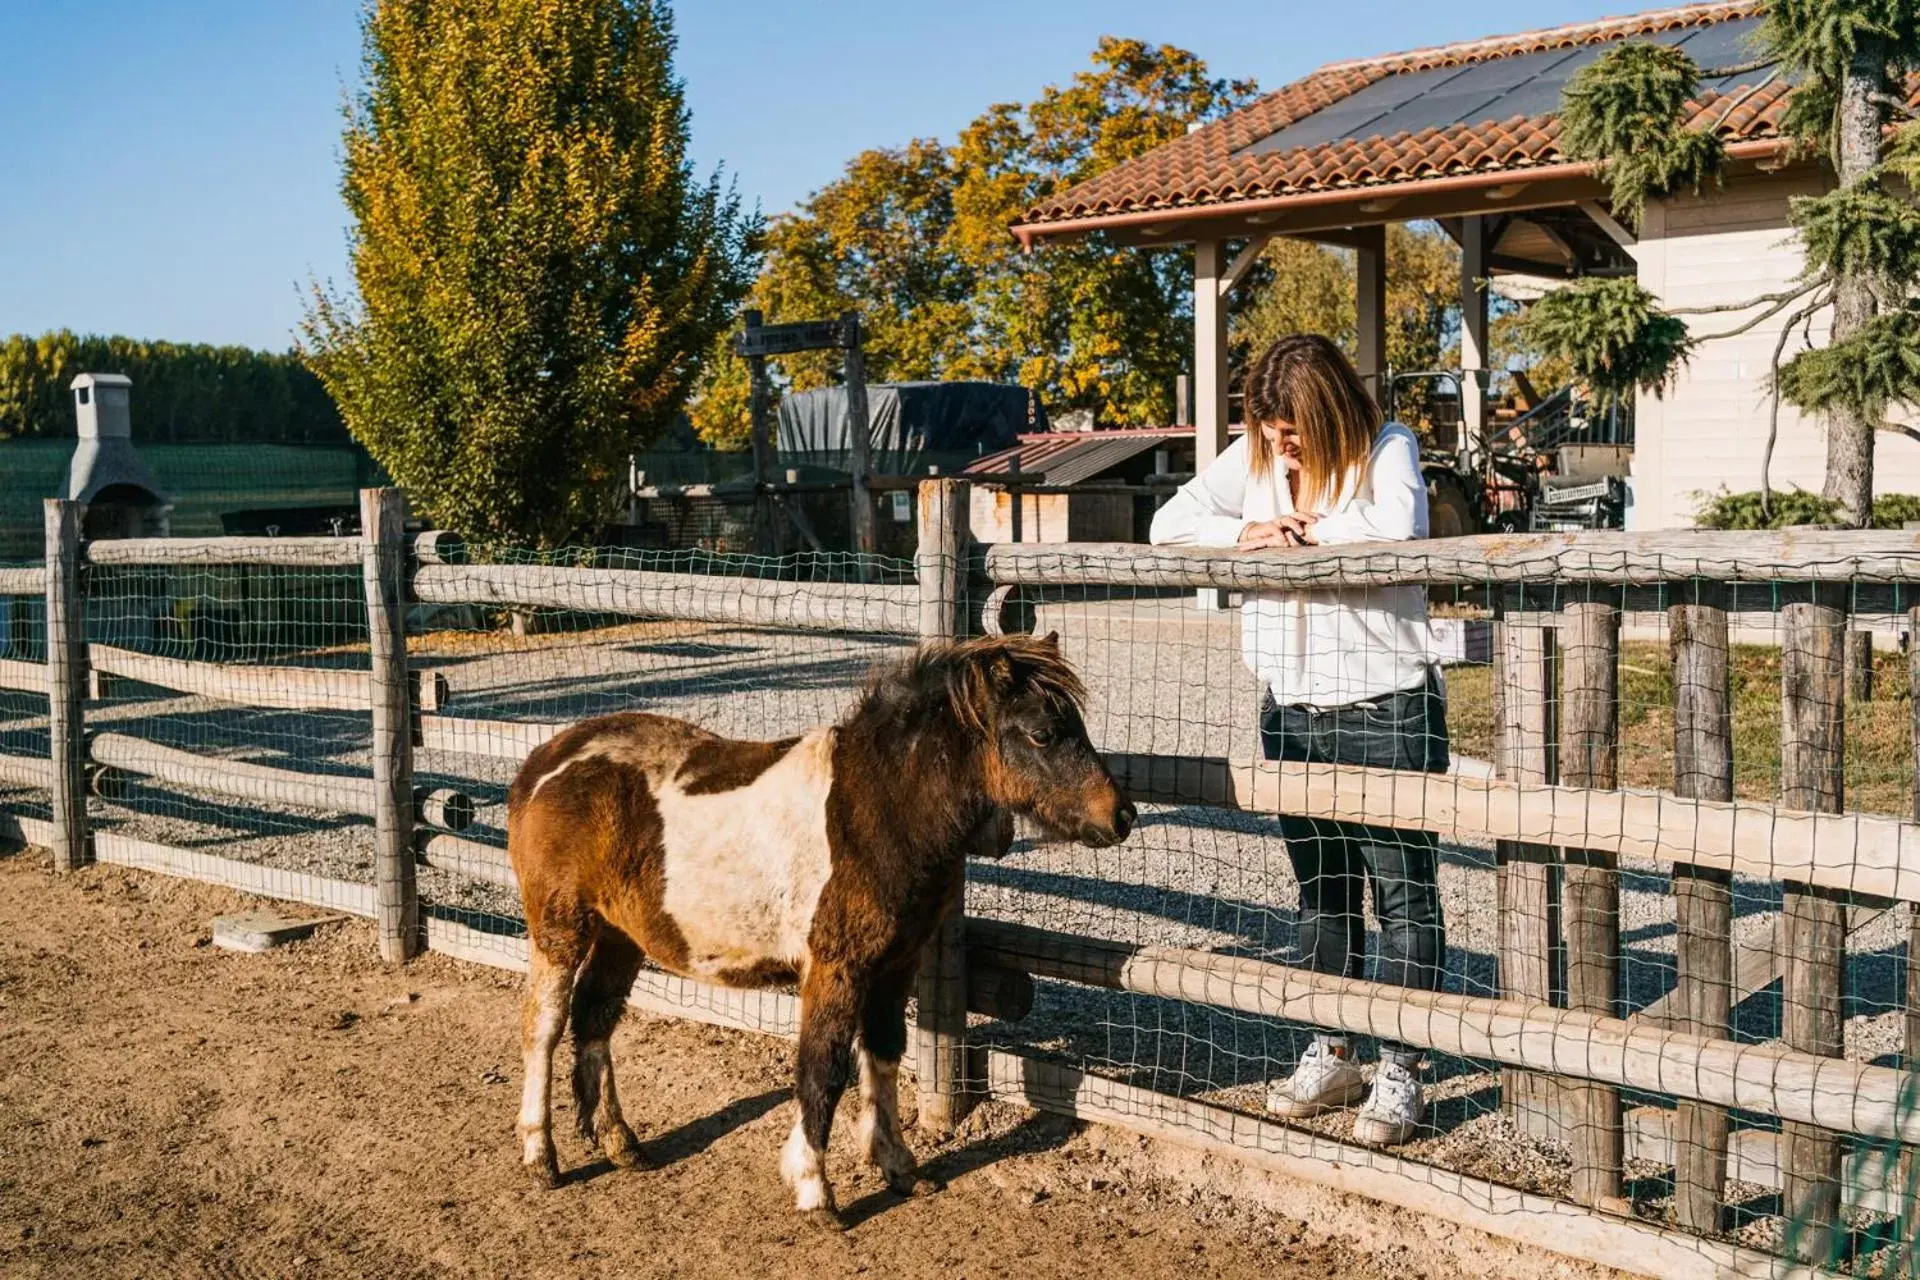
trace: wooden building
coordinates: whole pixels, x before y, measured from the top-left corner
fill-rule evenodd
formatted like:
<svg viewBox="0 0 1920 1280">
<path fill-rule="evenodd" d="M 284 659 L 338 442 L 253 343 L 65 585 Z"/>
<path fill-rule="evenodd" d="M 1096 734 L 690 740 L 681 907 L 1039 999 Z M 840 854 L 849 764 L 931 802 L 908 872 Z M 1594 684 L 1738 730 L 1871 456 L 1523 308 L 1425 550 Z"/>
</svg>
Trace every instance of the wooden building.
<svg viewBox="0 0 1920 1280">
<path fill-rule="evenodd" d="M 977 482 L 972 489 L 970 519 L 973 537 L 981 543 L 1145 541 L 1154 506 L 1172 491 L 1171 479 L 1193 472 L 1194 432 L 1190 426 L 1159 429 L 1116 429 L 1022 434 L 1017 446 L 981 457 L 959 473 Z M 1157 476 L 1167 483 L 1150 484 Z"/>
</svg>

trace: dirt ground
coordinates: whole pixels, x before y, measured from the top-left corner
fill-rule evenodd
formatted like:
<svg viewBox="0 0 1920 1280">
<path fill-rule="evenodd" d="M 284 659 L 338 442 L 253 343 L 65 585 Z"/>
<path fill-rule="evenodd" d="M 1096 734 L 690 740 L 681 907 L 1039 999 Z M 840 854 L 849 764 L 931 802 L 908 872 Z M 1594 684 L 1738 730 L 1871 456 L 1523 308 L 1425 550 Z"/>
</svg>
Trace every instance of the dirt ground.
<svg viewBox="0 0 1920 1280">
<path fill-rule="evenodd" d="M 257 903 L 226 890 L 106 867 L 55 878 L 38 852 L 0 855 L 0 1239 L 3 1276 L 380 1276 L 899 1276 L 1358 1277 L 1474 1275 L 1593 1273 L 1345 1197 L 1318 1225 L 1143 1173 L 1144 1144 L 998 1105 L 984 1108 L 968 1134 L 938 1147 L 913 1139 L 944 1192 L 900 1201 L 848 1153 L 851 1114 L 839 1126 L 829 1166 L 851 1229 L 830 1237 L 799 1225 L 774 1169 L 790 1120 L 787 1045 L 768 1038 L 631 1015 L 615 1037 L 624 1098 L 655 1167 L 626 1174 L 589 1161 L 569 1127 L 559 1136 L 570 1179 L 554 1192 L 535 1189 L 517 1168 L 510 1134 L 518 1087 L 516 977 L 429 956 L 400 970 L 380 966 L 365 922 L 346 922 L 275 954 L 244 956 L 210 946 L 211 917 Z M 572 1120 L 562 1101 L 555 1129 Z"/>
</svg>

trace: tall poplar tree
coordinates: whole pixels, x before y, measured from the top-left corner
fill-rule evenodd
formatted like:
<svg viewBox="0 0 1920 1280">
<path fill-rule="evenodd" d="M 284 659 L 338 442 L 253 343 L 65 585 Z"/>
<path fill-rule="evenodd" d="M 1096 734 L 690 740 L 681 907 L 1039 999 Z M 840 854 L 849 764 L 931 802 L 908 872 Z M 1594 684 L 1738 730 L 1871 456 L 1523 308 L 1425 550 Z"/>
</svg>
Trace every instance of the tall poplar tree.
<svg viewBox="0 0 1920 1280">
<path fill-rule="evenodd" d="M 674 37 L 666 0 L 377 0 L 363 18 L 363 87 L 347 108 L 343 194 L 350 213 L 355 298 L 315 289 L 303 353 L 335 399 L 349 428 L 431 519 L 474 536 L 550 546 L 592 530 L 617 504 L 626 455 L 672 423 L 753 277 L 759 224 L 717 174 L 698 179 L 687 157 L 689 117 L 672 64 Z"/>
</svg>

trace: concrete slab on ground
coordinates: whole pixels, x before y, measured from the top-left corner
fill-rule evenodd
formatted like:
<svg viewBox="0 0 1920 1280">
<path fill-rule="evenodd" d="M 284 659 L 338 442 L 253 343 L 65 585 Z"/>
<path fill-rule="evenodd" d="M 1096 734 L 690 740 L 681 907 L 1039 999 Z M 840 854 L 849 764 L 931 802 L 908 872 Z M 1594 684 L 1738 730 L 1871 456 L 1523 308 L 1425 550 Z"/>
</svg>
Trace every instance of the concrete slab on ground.
<svg viewBox="0 0 1920 1280">
<path fill-rule="evenodd" d="M 319 927 L 348 919 L 343 913 L 311 918 L 294 918 L 270 909 L 260 909 L 241 913 L 216 916 L 213 922 L 212 941 L 215 946 L 247 953 L 261 953 L 307 938 Z"/>
</svg>

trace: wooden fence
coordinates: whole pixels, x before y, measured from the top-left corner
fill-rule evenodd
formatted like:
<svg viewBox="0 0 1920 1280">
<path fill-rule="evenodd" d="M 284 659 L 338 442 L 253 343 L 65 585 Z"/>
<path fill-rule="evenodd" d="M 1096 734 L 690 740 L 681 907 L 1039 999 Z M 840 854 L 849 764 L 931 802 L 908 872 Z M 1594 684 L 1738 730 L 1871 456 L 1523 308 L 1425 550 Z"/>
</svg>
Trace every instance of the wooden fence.
<svg viewBox="0 0 1920 1280">
<path fill-rule="evenodd" d="M 1920 1144 L 1920 923 L 1920 820 L 1839 811 L 1847 612 L 1835 584 L 1920 584 L 1920 541 L 1913 533 L 1561 534 L 1460 539 L 1402 547 L 1230 553 L 1097 545 L 967 547 L 967 485 L 937 478 L 919 487 L 917 584 L 786 583 L 621 570 L 456 564 L 434 534 L 407 545 L 391 491 L 365 494 L 363 538 L 132 540 L 81 545 L 75 505 L 49 502 L 45 569 L 4 571 L 0 590 L 46 596 L 47 662 L 0 664 L 0 686 L 49 694 L 50 756 L 0 756 L 0 781 L 51 790 L 51 822 L 0 815 L 0 835 L 50 847 L 61 871 L 94 858 L 371 915 L 383 957 L 403 959 L 424 947 L 513 968 L 525 965 L 524 945 L 423 912 L 413 869 L 421 862 L 504 887 L 514 883 L 503 849 L 463 836 L 472 798 L 411 786 L 415 747 L 517 760 L 561 725 L 453 717 L 445 683 L 410 673 L 401 623 L 405 600 L 578 610 L 770 627 L 944 638 L 969 632 L 969 567 L 993 583 L 979 625 L 995 632 L 1010 589 L 1071 587 L 1284 590 L 1411 583 L 1487 587 L 1497 612 L 1495 779 L 1219 758 L 1111 755 L 1108 762 L 1138 801 L 1345 819 L 1498 841 L 1499 995 L 1427 993 L 1200 950 L 1137 946 L 983 919 L 948 920 L 922 962 L 912 1054 L 923 1125 L 949 1131 L 975 1097 L 992 1094 L 1224 1152 L 1313 1181 L 1435 1213 L 1576 1257 L 1664 1275 L 1825 1274 L 1846 1204 L 1915 1221 L 1911 1171 L 1899 1178 L 1900 1148 Z M 1171 1097 L 969 1041 L 968 1012 L 1018 1018 L 1032 1001 L 1032 978 L 1070 982 L 1386 1038 L 1503 1067 L 1504 1104 L 1519 1123 L 1569 1135 L 1574 1168 L 1570 1202 L 1528 1194 L 1192 1099 Z M 85 566 L 185 564 L 361 566 L 372 642 L 367 672 L 218 666 L 89 645 L 83 635 Z M 238 797 L 364 814 L 376 820 L 372 885 L 291 874 L 87 828 L 85 794 L 119 772 Z M 375 748 L 370 776 L 317 775 L 191 754 L 116 732 L 86 734 L 82 717 L 89 670 L 257 707 L 367 709 Z M 1725 582 L 1794 584 L 1804 597 L 1783 610 L 1782 802 L 1734 800 Z M 1669 611 L 1675 728 L 1671 790 L 1617 785 L 1619 618 L 1628 593 L 1654 590 Z M 1908 913 L 1905 1066 L 1872 1065 L 1842 1057 L 1843 968 L 1849 909 Z M 1731 1037 L 1733 876 L 1783 882 L 1785 1027 L 1778 1043 L 1738 1043 Z M 1625 1015 L 1619 989 L 1621 859 L 1667 868 L 1675 901 L 1677 988 L 1657 1009 Z M 633 1002 L 727 1025 L 791 1035 L 794 999 L 645 973 Z M 1796 1259 L 1776 1260 L 1720 1235 L 1729 1177 L 1777 1184 Z M 1673 1166 L 1677 1231 L 1634 1217 L 1623 1190 L 1632 1159 Z M 1779 1120 L 1780 1134 L 1730 1127 L 1734 1109 Z M 1912 663 L 1915 759 L 1920 759 L 1920 642 Z M 1675 1106 L 1624 1107 L 1622 1089 L 1667 1096 Z"/>
</svg>

